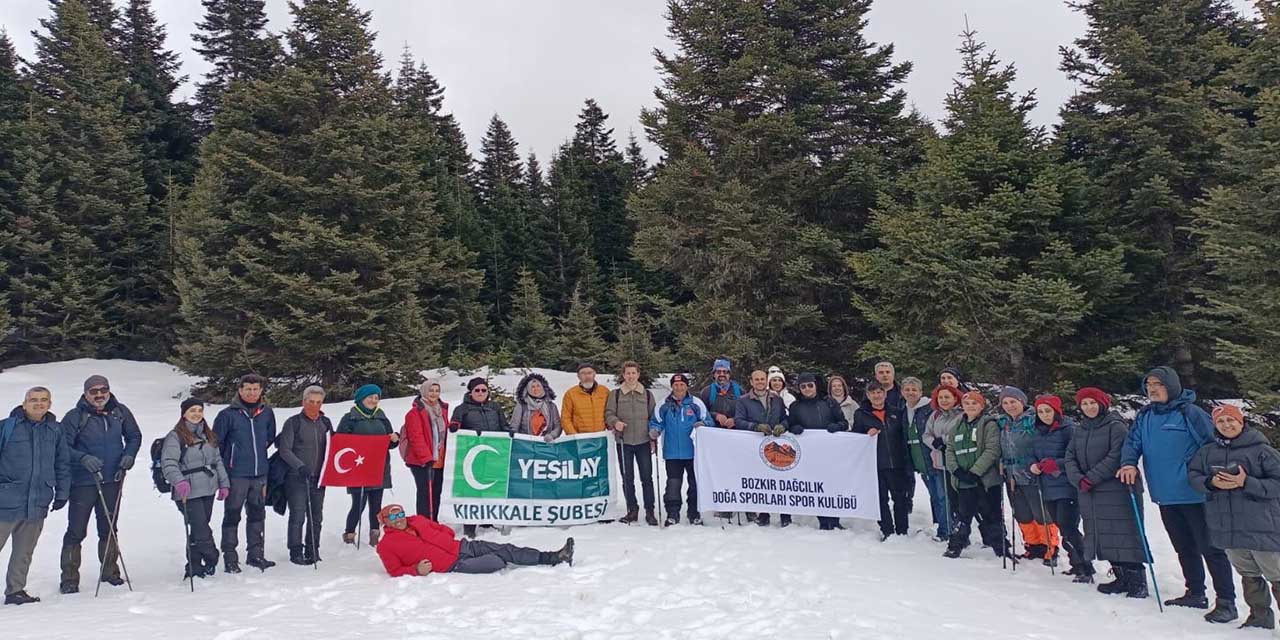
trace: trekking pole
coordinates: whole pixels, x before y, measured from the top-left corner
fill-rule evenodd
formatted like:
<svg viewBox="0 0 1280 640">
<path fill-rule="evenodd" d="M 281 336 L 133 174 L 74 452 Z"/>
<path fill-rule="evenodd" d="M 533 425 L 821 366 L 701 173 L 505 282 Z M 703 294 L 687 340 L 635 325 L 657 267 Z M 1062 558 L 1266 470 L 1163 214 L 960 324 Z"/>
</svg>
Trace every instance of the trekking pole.
<svg viewBox="0 0 1280 640">
<path fill-rule="evenodd" d="M 1015 516 L 1012 492 L 1012 478 L 1009 491 L 1010 497 L 1010 527 L 1008 539 L 1008 545 L 1010 553 L 1016 545 L 1016 534 L 1018 527 Z M 1017 556 L 1012 558 L 1012 571 L 1016 574 L 1018 560 Z M 1003 510 L 1003 494 L 1001 497 Z"/>
<path fill-rule="evenodd" d="M 1049 518 L 1045 506 L 1043 494 L 1043 477 L 1037 474 L 1038 484 L 1038 495 L 1041 512 L 1042 528 L 1044 529 L 1045 543 L 1047 548 L 1052 543 L 1048 521 Z M 1051 575 L 1056 575 L 1056 562 L 1057 548 L 1055 544 L 1050 552 L 1053 558 L 1049 565 L 1051 569 Z"/>
<path fill-rule="evenodd" d="M 664 501 L 658 497 L 658 492 L 661 485 L 660 472 L 659 468 L 662 463 L 657 449 L 656 442 L 651 440 L 652 453 L 654 458 L 653 467 L 654 494 L 658 509 L 659 517 L 659 525 L 665 528 L 664 505 Z"/>
<path fill-rule="evenodd" d="M 1135 516 L 1135 520 L 1143 543 L 1146 562 L 1150 572 L 1152 585 L 1160 612 L 1163 613 L 1163 606 L 1154 569 L 1153 558 L 1143 522 L 1136 498 L 1136 494 L 1132 485 L 1128 485 L 1131 505 Z"/>
<path fill-rule="evenodd" d="M 191 593 L 194 593 L 194 586 L 195 568 L 192 553 L 192 549 L 188 508 L 187 503 L 187 498 L 182 498 L 182 511 L 184 523 L 184 537 L 186 542 L 187 570 L 188 576 L 190 580 L 190 587 Z"/>
<path fill-rule="evenodd" d="M 109 529 L 109 544 L 108 553 L 113 546 L 125 578 L 129 591 L 133 590 L 125 562 L 120 548 L 116 531 L 116 517 L 109 507 L 102 489 L 102 477 L 100 472 L 94 474 L 94 481 L 100 501 L 108 519 Z M 100 586 L 105 576 L 105 560 L 108 554 L 104 554 L 104 556 L 100 561 L 100 571 L 98 583 L 95 587 L 95 598 L 99 596 Z M 117 512 L 119 508 L 119 499 L 123 491 L 123 476 L 118 489 L 116 504 Z"/>
<path fill-rule="evenodd" d="M 950 482 L 949 473 L 944 464 L 942 471 L 944 479 L 944 483 L 942 488 L 942 492 L 944 500 L 944 510 L 943 519 L 949 536 L 954 533 L 953 528 L 955 519 L 952 516 L 952 511 L 950 507 L 949 495 L 950 491 Z"/>
<path fill-rule="evenodd" d="M 1010 542 L 1008 535 L 1002 533 L 1002 539 L 1001 544 L 1003 548 L 1002 551 L 1002 570 L 1007 569 Z M 1003 530 L 1004 500 L 1004 488 L 1000 487 L 999 497 L 1000 503 L 1000 521 Z"/>
<path fill-rule="evenodd" d="M 315 527 L 314 514 L 312 506 L 311 478 L 309 477 L 305 479 L 307 518 L 306 524 L 313 554 L 313 560 L 312 565 L 314 570 L 318 571 L 318 564 L 319 560 L 317 543 L 315 535 Z"/>
</svg>

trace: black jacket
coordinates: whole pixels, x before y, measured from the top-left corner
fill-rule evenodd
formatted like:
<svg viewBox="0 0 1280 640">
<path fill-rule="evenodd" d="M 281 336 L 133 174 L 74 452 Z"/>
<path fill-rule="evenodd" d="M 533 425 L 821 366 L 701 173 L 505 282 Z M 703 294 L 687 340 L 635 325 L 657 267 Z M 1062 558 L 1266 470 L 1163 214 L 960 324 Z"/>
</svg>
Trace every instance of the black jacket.
<svg viewBox="0 0 1280 640">
<path fill-rule="evenodd" d="M 828 397 L 805 398 L 802 394 L 792 404 L 788 409 L 788 422 L 792 433 L 799 434 L 806 429 L 822 429 L 832 432 L 849 431 L 849 426 L 838 403 Z"/>
<path fill-rule="evenodd" d="M 334 428 L 328 417 L 321 414 L 316 421 L 309 420 L 302 412 L 286 419 L 275 444 L 281 457 L 288 466 L 290 475 L 297 475 L 297 469 L 305 465 L 312 476 L 318 476 L 325 463 L 325 456 L 328 439 Z"/>
<path fill-rule="evenodd" d="M 508 420 L 503 414 L 502 407 L 492 400 L 481 403 L 477 403 L 468 395 L 452 413 L 449 427 L 454 430 L 460 429 L 478 431 L 510 431 Z"/>
<path fill-rule="evenodd" d="M 852 432 L 866 434 L 873 428 L 881 430 L 877 439 L 877 456 L 879 469 L 906 469 L 910 464 L 905 433 L 906 423 L 903 411 L 893 405 L 886 403 L 885 420 L 881 421 L 873 412 L 873 409 L 869 403 L 860 406 L 855 414 Z"/>
<path fill-rule="evenodd" d="M 130 410 L 112 395 L 100 413 L 82 396 L 76 406 L 65 414 L 61 422 L 69 450 L 73 486 L 93 486 L 95 478 L 79 463 L 87 454 L 102 460 L 101 476 L 106 483 L 112 481 L 120 467 L 121 457 L 137 457 L 142 441 L 142 435 L 136 420 Z"/>
</svg>

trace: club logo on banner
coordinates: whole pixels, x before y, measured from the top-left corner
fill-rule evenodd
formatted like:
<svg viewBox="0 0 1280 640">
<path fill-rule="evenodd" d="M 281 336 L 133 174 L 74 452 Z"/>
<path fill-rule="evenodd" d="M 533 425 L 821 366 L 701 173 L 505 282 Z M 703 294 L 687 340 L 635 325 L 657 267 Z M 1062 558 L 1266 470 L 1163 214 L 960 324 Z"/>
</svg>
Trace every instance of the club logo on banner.
<svg viewBox="0 0 1280 640">
<path fill-rule="evenodd" d="M 777 437 L 717 428 L 694 429 L 695 449 L 695 473 L 698 480 L 698 500 L 700 508 L 707 511 L 746 511 L 782 514 L 864 518 L 874 520 L 879 518 L 876 438 L 860 434 L 807 431 L 798 436 L 787 434 Z"/>
<path fill-rule="evenodd" d="M 450 434 L 446 449 L 445 482 L 442 491 L 440 518 L 442 522 L 469 524 L 500 524 L 526 526 L 580 524 L 618 517 L 617 482 L 613 471 L 619 467 L 616 452 L 607 433 L 564 436 L 549 444 L 539 437 L 493 433 L 474 434 L 460 431 Z"/>
</svg>

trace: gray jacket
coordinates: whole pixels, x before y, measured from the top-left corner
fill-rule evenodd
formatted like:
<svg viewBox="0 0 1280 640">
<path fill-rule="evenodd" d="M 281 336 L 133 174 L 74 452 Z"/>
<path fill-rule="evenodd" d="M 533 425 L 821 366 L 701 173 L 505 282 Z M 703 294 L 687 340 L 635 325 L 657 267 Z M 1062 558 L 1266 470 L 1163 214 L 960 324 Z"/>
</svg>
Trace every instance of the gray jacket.
<svg viewBox="0 0 1280 640">
<path fill-rule="evenodd" d="M 933 443 L 934 439 L 941 439 L 945 444 L 952 442 L 953 432 L 956 427 L 964 417 L 964 411 L 958 406 L 944 411 L 935 405 L 935 409 L 927 420 L 922 442 L 929 451 L 934 469 L 941 470 L 945 468 L 945 460 L 942 451 L 934 448 Z"/>
<path fill-rule="evenodd" d="M 1211 545 L 1220 549 L 1239 549 L 1280 553 L 1280 452 L 1271 447 L 1262 433 L 1251 427 L 1247 427 L 1234 441 L 1223 438 L 1215 431 L 1215 440 L 1204 446 L 1197 452 L 1188 465 L 1188 480 L 1195 490 L 1209 494 L 1204 507 Z M 1244 487 L 1225 491 L 1209 484 L 1216 473 L 1214 467 L 1231 467 L 1237 465 L 1242 466 L 1247 476 Z"/>
<path fill-rule="evenodd" d="M 322 414 L 314 421 L 300 413 L 286 419 L 276 441 L 276 445 L 281 457 L 289 467 L 291 475 L 297 475 L 297 469 L 305 465 L 312 477 L 317 477 L 325 464 L 325 456 L 329 435 L 334 431 L 330 420 Z"/>
<path fill-rule="evenodd" d="M 544 397 L 543 410 L 547 423 L 544 427 L 541 435 L 545 438 L 550 439 L 558 438 L 563 432 L 559 410 L 553 398 Z M 535 412 L 523 402 L 518 401 L 514 407 L 510 424 L 510 428 L 516 433 L 531 435 L 532 429 L 530 422 Z"/>
<path fill-rule="evenodd" d="M 1145 563 L 1145 553 L 1130 499 L 1128 486 L 1119 481 L 1115 476 L 1121 465 L 1122 450 L 1129 431 L 1128 423 L 1114 411 L 1091 418 L 1086 418 L 1075 427 L 1065 455 L 1065 472 L 1072 485 L 1078 488 L 1082 479 L 1088 479 L 1092 487 L 1089 491 L 1078 491 L 1080 513 L 1084 521 L 1084 553 L 1086 558 L 1118 562 Z M 1142 504 L 1143 483 L 1140 475 L 1133 488 L 1140 509 Z"/>
<path fill-rule="evenodd" d="M 161 470 L 166 480 L 173 486 L 184 479 L 189 481 L 191 485 L 190 499 L 213 496 L 219 488 L 230 488 L 230 482 L 218 446 L 210 444 L 197 433 L 197 442 L 183 450 L 181 440 L 175 430 L 165 436 L 160 456 Z M 190 429 L 189 425 L 184 421 L 178 428 Z M 179 501 L 175 494 L 172 499 Z"/>
<path fill-rule="evenodd" d="M 652 394 L 649 390 L 642 387 L 640 392 L 624 392 L 621 387 L 610 391 L 606 404 L 605 421 L 608 429 L 613 431 L 613 425 L 619 421 L 624 422 L 626 426 L 622 434 L 622 442 L 627 445 L 641 445 L 649 442 L 649 419 L 653 416 L 656 403 Z"/>
</svg>

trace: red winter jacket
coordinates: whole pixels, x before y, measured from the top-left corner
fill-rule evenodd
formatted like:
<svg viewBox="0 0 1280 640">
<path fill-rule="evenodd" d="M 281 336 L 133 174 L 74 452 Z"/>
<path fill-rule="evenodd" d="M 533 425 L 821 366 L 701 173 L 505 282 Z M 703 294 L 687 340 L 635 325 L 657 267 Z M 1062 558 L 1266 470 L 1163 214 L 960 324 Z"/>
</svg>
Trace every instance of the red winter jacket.
<svg viewBox="0 0 1280 640">
<path fill-rule="evenodd" d="M 431 463 L 434 468 L 443 468 L 445 456 L 445 437 L 439 443 L 433 442 L 433 432 L 431 428 L 430 418 L 423 399 L 420 397 L 415 399 L 405 417 L 405 435 L 408 441 L 408 451 L 405 459 L 406 465 L 421 466 Z M 446 435 L 449 422 L 449 405 L 442 400 L 440 402 Z"/>
<path fill-rule="evenodd" d="M 418 575 L 416 565 L 424 559 L 432 563 L 432 572 L 448 572 L 458 559 L 460 544 L 451 528 L 434 522 L 422 516 L 412 515 L 407 517 L 408 527 L 404 530 L 384 526 L 382 538 L 376 548 L 378 554 L 388 574 L 393 577 Z"/>
</svg>

